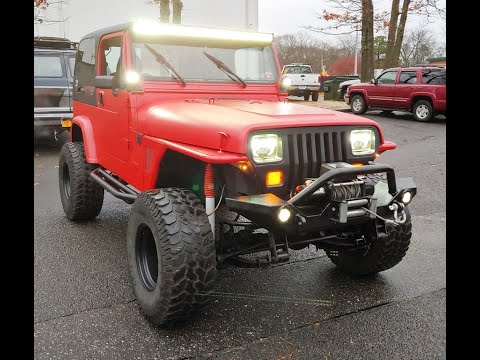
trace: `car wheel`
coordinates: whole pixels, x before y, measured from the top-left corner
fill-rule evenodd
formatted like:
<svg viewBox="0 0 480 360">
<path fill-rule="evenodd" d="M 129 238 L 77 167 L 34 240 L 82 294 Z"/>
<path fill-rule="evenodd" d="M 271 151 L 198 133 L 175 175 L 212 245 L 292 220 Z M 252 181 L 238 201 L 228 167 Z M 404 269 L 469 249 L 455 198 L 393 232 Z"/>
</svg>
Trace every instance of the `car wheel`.
<svg viewBox="0 0 480 360">
<path fill-rule="evenodd" d="M 317 92 L 313 92 L 311 96 L 312 97 L 312 101 L 315 102 L 317 102 L 319 97 L 319 93 Z"/>
<path fill-rule="evenodd" d="M 61 150 L 59 162 L 59 186 L 61 202 L 65 213 L 68 219 L 73 221 L 80 220 L 91 220 L 98 216 L 102 208 L 104 196 L 104 189 L 90 177 L 90 174 L 98 165 L 87 163 L 83 143 L 73 142 L 75 143 L 65 143 Z"/>
<path fill-rule="evenodd" d="M 418 121 L 423 122 L 427 122 L 431 121 L 434 117 L 433 109 L 431 103 L 427 100 L 422 100 L 424 99 L 416 101 L 413 107 L 413 115 L 415 120 Z"/>
<path fill-rule="evenodd" d="M 189 190 L 174 188 L 163 188 L 140 193 L 133 205 L 127 231 L 127 254 L 129 271 L 136 299 L 145 317 L 155 325 L 170 325 L 187 319 L 204 309 L 209 300 L 208 293 L 212 290 L 217 273 L 215 247 L 212 230 L 203 205 L 195 194 Z"/>
<path fill-rule="evenodd" d="M 310 92 L 309 94 L 308 92 L 304 94 L 304 101 L 309 101 L 310 96 Z"/>
<path fill-rule="evenodd" d="M 359 114 L 359 115 L 363 114 L 367 111 L 367 107 L 364 99 L 362 95 L 354 95 L 351 101 L 351 109 L 354 114 Z"/>
</svg>

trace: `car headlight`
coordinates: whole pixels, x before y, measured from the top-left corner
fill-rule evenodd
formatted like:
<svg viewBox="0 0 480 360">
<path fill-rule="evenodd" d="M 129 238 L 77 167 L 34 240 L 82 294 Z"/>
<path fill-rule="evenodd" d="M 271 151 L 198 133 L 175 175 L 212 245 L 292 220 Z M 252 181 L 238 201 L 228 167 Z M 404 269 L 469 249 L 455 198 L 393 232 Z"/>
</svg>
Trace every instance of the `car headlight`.
<svg viewBox="0 0 480 360">
<path fill-rule="evenodd" d="M 253 158 L 254 163 L 268 163 L 280 161 L 283 159 L 282 144 L 282 140 L 278 135 L 274 134 L 253 135 L 250 141 L 250 147 L 252 152 Z"/>
<path fill-rule="evenodd" d="M 350 138 L 351 147 L 353 155 L 372 155 L 375 151 L 375 134 L 373 130 L 367 129 L 361 130 L 355 130 L 351 131 Z"/>
</svg>

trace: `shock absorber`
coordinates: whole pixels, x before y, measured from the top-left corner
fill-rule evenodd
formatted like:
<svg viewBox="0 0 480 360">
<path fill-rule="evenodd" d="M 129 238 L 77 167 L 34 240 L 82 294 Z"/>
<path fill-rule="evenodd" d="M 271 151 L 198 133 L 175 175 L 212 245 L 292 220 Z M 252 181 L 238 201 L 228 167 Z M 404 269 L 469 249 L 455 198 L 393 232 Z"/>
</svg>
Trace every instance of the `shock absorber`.
<svg viewBox="0 0 480 360">
<path fill-rule="evenodd" d="M 213 235 L 215 239 L 215 194 L 214 173 L 212 165 L 209 163 L 207 163 L 205 169 L 204 183 L 205 205 L 206 212 L 212 229 Z"/>
</svg>

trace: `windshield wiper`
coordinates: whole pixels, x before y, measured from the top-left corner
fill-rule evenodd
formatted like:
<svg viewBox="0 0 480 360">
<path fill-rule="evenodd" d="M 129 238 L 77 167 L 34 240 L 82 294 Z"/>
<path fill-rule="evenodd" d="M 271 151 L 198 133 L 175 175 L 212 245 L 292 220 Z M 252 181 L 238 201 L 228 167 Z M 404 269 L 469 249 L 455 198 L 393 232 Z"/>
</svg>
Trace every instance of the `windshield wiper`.
<svg viewBox="0 0 480 360">
<path fill-rule="evenodd" d="M 178 80 L 182 83 L 182 87 L 186 87 L 186 83 L 184 80 L 176 71 L 173 67 L 163 56 L 150 46 L 146 44 L 144 44 L 147 50 L 153 54 L 157 62 L 158 62 L 165 67 L 165 69 L 169 70 L 174 73 Z"/>
<path fill-rule="evenodd" d="M 206 52 L 203 52 L 206 57 L 215 64 L 218 68 L 226 73 L 229 77 L 231 79 L 235 81 L 232 77 L 232 76 L 236 78 L 243 86 L 245 88 L 247 87 L 247 83 L 233 71 L 226 65 L 220 60 Z"/>
</svg>

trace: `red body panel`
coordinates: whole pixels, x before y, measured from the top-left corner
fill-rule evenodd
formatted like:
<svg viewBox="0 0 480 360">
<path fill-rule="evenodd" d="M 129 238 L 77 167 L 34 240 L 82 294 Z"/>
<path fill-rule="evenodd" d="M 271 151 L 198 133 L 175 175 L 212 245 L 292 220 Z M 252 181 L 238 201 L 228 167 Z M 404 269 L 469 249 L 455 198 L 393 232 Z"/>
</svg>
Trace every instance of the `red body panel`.
<svg viewBox="0 0 480 360">
<path fill-rule="evenodd" d="M 97 163 L 110 170 L 141 191 L 154 188 L 160 164 L 165 153 L 169 149 L 208 163 L 232 163 L 249 160 L 246 156 L 248 134 L 255 130 L 297 127 L 347 125 L 364 125 L 377 127 L 380 135 L 380 144 L 384 144 L 383 151 L 394 148 L 390 143 L 385 143 L 382 130 L 377 123 L 371 120 L 340 112 L 285 102 L 285 93 L 279 93 L 279 84 L 250 84 L 245 88 L 236 83 L 188 83 L 184 88 L 177 82 L 149 82 L 142 83 L 143 90 L 139 91 L 96 89 L 96 107 L 74 100 L 74 123 L 82 129 L 88 163 Z M 128 36 L 124 34 L 125 48 L 123 54 L 127 60 L 124 64 L 126 70 L 130 69 Z"/>
</svg>

